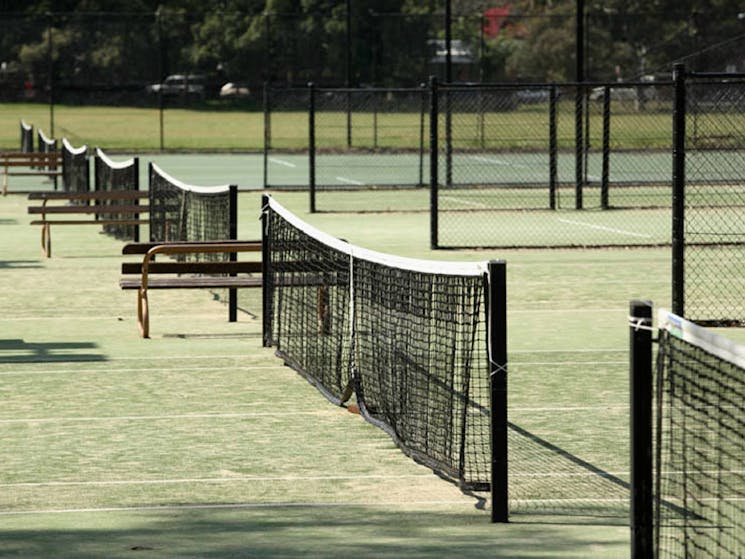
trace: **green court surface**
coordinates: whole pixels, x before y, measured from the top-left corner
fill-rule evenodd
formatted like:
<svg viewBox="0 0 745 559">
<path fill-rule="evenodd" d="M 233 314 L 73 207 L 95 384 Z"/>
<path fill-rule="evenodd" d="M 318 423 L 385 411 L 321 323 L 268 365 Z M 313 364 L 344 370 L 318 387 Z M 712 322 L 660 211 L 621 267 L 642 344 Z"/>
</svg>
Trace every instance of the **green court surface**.
<svg viewBox="0 0 745 559">
<path fill-rule="evenodd" d="M 0 556 L 17 557 L 483 557 L 629 557 L 628 304 L 631 298 L 650 298 L 663 307 L 670 304 L 670 249 L 430 251 L 427 213 L 308 213 L 306 192 L 276 192 L 276 199 L 318 228 L 362 246 L 406 256 L 453 260 L 506 259 L 508 269 L 510 470 L 511 523 L 490 525 L 487 494 L 466 494 L 402 454 L 385 433 L 329 402 L 261 345 L 261 290 L 243 290 L 238 323 L 228 323 L 225 294 L 184 290 L 151 293 L 151 340 L 140 339 L 137 331 L 135 294 L 118 288 L 121 244 L 89 227 L 58 227 L 54 232 L 54 258 L 41 258 L 38 228 L 29 226 L 26 196 L 14 193 L 0 200 L 0 223 L 5 241 L 0 256 L 0 455 Z M 255 168 L 240 156 L 152 156 L 169 173 L 194 184 L 236 183 L 251 188 Z M 239 238 L 259 238 L 260 192 L 246 190 L 239 195 Z"/>
</svg>

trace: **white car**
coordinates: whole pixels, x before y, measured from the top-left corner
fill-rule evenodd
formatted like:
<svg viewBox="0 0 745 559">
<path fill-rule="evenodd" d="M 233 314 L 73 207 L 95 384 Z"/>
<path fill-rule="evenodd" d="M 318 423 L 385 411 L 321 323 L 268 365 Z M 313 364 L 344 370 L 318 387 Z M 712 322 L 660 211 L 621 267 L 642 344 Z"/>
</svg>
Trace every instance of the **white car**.
<svg viewBox="0 0 745 559">
<path fill-rule="evenodd" d="M 146 86 L 146 91 L 151 94 L 161 94 L 165 96 L 170 96 L 185 95 L 199 97 L 204 97 L 205 93 L 205 76 L 194 74 L 177 74 L 168 76 L 162 83 L 153 84 Z"/>
<path fill-rule="evenodd" d="M 229 97 L 246 97 L 250 95 L 250 91 L 248 87 L 232 82 L 228 82 L 223 85 L 220 89 L 219 96 L 224 98 Z"/>
</svg>

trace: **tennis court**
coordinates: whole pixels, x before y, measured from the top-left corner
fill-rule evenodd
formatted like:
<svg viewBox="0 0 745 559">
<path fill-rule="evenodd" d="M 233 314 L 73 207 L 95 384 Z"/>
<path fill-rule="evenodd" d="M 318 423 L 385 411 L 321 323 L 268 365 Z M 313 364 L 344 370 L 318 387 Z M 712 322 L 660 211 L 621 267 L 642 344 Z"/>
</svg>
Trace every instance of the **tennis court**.
<svg viewBox="0 0 745 559">
<path fill-rule="evenodd" d="M 54 548 L 56 556 L 124 556 L 139 548 L 157 556 L 199 554 L 208 548 L 216 557 L 250 549 L 256 556 L 333 555 L 338 548 L 342 555 L 436 557 L 467 550 L 470 556 L 510 556 L 529 548 L 538 556 L 628 556 L 628 435 L 626 305 L 631 296 L 669 298 L 668 263 L 665 250 L 583 252 L 561 251 L 431 253 L 427 249 L 427 215 L 306 214 L 306 193 L 279 193 L 276 197 L 319 227 L 356 243 L 400 255 L 467 260 L 504 257 L 508 260 L 511 442 L 516 450 L 509 468 L 516 481 L 511 526 L 490 525 L 485 494 L 467 495 L 404 456 L 383 432 L 331 404 L 260 345 L 260 293 L 244 292 L 238 324 L 224 322 L 224 297 L 200 292 L 159 293 L 152 297 L 153 339 L 145 342 L 137 334 L 134 297 L 117 289 L 120 244 L 87 228 L 67 228 L 56 233 L 57 255 L 46 261 L 38 257 L 37 231 L 26 224 L 25 197 L 13 194 L 2 201 L 2 225 L 14 242 L 3 249 L 3 298 L 0 371 L 3 377 L 2 538 L 15 553 L 32 556 Z M 259 194 L 240 195 L 240 238 L 259 237 Z M 162 166 L 184 174 L 185 170 L 164 160 Z M 198 174 L 183 176 L 198 183 Z"/>
<path fill-rule="evenodd" d="M 2 539 L 6 552 L 24 556 L 131 556 L 134 550 L 156 557 L 200 555 L 415 557 L 440 557 L 458 553 L 474 557 L 513 557 L 521 553 L 539 557 L 628 557 L 629 498 L 628 300 L 651 297 L 661 306 L 670 302 L 670 249 L 429 251 L 429 217 L 425 212 L 381 213 L 332 212 L 308 214 L 308 192 L 277 192 L 276 198 L 306 221 L 335 236 L 379 251 L 420 258 L 478 261 L 499 258 L 507 260 L 511 524 L 490 525 L 488 494 L 466 494 L 403 455 L 385 433 L 331 403 L 261 345 L 261 298 L 258 290 L 243 290 L 238 323 L 225 322 L 225 294 L 190 290 L 157 293 L 151 297 L 152 340 L 138 338 L 134 294 L 118 289 L 121 243 L 86 228 L 67 227 L 55 232 L 55 258 L 40 258 L 37 229 L 28 226 L 25 195 L 12 195 L 0 200 L 0 223 L 9 242 L 2 248 L 0 358 L 4 405 L 0 417 Z M 239 239 L 258 238 L 262 160 L 255 155 L 146 155 L 168 172 L 194 184 L 236 183 L 244 190 L 239 197 Z M 551 236 L 545 215 L 497 213 L 505 233 Z M 664 211 L 651 221 L 640 212 L 624 212 L 626 233 L 661 232 L 670 219 Z M 553 215 L 569 229 L 603 228 L 602 212 L 584 212 L 581 218 L 562 211 Z M 367 197 L 397 196 L 410 191 L 324 192 L 358 204 Z"/>
</svg>

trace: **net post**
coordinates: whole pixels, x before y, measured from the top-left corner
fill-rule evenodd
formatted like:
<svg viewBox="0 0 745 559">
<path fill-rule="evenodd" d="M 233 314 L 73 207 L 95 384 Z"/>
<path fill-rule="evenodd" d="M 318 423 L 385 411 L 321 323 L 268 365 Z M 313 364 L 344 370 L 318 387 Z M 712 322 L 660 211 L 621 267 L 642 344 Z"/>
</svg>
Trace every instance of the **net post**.
<svg viewBox="0 0 745 559">
<path fill-rule="evenodd" d="M 238 204 L 237 185 L 230 185 L 229 190 L 229 240 L 237 240 Z M 237 322 L 237 310 L 238 306 L 237 295 L 237 288 L 229 288 L 229 322 Z M 228 256 L 229 261 L 233 262 L 237 261 L 237 253 L 231 252 Z M 231 276 L 237 276 L 234 272 Z"/>
<path fill-rule="evenodd" d="M 139 165 L 139 157 L 134 157 L 134 170 L 133 174 L 134 178 L 133 190 L 138 191 L 140 190 Z M 133 242 L 140 242 L 140 224 L 135 224 L 133 232 Z M 133 219 L 139 220 L 139 214 L 135 214 Z M 135 203 L 141 203 L 138 199 Z"/>
<path fill-rule="evenodd" d="M 309 205 L 309 209 L 310 213 L 316 213 L 316 178 L 315 157 L 316 153 L 315 138 L 315 87 L 312 81 L 308 83 L 309 99 L 309 187 L 309 194 L 310 198 Z"/>
<path fill-rule="evenodd" d="M 607 84 L 604 88 L 602 124 L 602 164 L 601 187 L 601 208 L 606 211 L 609 207 L 609 175 L 610 137 L 610 120 L 611 116 L 610 103 L 611 102 L 610 95 L 611 93 L 610 88 Z"/>
<path fill-rule="evenodd" d="M 629 327 L 630 345 L 630 390 L 631 398 L 630 407 L 631 455 L 631 536 L 632 558 L 639 559 L 653 556 L 653 461 L 652 436 L 652 401 L 653 397 L 652 368 L 652 302 L 644 300 L 631 300 L 630 305 Z"/>
<path fill-rule="evenodd" d="M 490 261 L 488 265 L 488 344 L 490 371 L 491 473 L 491 496 L 492 500 L 491 519 L 493 523 L 505 523 L 509 521 L 508 498 L 508 453 L 507 382 L 507 323 L 506 300 L 506 265 L 504 261 Z"/>
<path fill-rule="evenodd" d="M 686 88 L 685 77 L 686 73 L 684 64 L 675 64 L 673 73 L 674 87 L 673 132 L 673 178 L 672 222 L 672 312 L 681 317 L 685 317 L 685 197 L 686 121 Z"/>
<path fill-rule="evenodd" d="M 263 347 L 267 347 L 271 346 L 272 326 L 273 308 L 272 300 L 270 263 L 269 228 L 270 223 L 269 214 L 269 207 L 270 197 L 266 194 L 262 194 L 261 200 L 262 250 L 262 315 L 262 341 Z"/>
<path fill-rule="evenodd" d="M 155 206 L 155 199 L 153 191 L 151 187 L 153 182 L 153 165 L 152 161 L 148 161 L 148 193 L 149 215 L 149 242 L 153 242 L 156 240 L 154 236 L 154 223 L 156 219 L 154 214 Z M 162 241 L 163 239 L 158 239 Z"/>
<path fill-rule="evenodd" d="M 439 245 L 438 238 L 438 184 L 439 180 L 438 173 L 438 137 L 439 133 L 438 128 L 438 83 L 435 75 L 430 76 L 430 192 L 430 244 L 432 249 L 436 249 Z"/>
</svg>

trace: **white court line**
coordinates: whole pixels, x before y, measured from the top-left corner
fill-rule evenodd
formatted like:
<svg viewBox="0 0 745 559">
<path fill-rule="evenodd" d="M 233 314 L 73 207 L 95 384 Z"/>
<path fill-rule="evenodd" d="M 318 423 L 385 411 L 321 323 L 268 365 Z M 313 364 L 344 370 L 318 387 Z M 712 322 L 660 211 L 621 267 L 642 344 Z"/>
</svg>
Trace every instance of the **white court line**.
<svg viewBox="0 0 745 559">
<path fill-rule="evenodd" d="M 614 308 L 600 309 L 602 308 L 591 308 L 587 309 L 510 309 L 507 311 L 511 314 L 526 313 L 571 313 L 575 314 L 584 313 L 611 312 L 628 312 L 628 309 Z"/>
<path fill-rule="evenodd" d="M 58 487 L 91 486 L 97 487 L 133 485 L 163 485 L 234 482 L 268 482 L 291 481 L 328 481 L 351 480 L 391 480 L 400 479 L 435 478 L 433 473 L 425 474 L 410 474 L 388 475 L 381 474 L 359 475 L 339 475 L 295 476 L 291 475 L 281 476 L 243 476 L 212 478 L 145 479 L 122 480 L 84 481 L 36 482 L 0 483 L 0 487 L 6 488 L 41 487 Z"/>
<path fill-rule="evenodd" d="M 143 373 L 152 374 L 156 371 L 141 368 L 133 369 L 126 368 L 122 369 L 116 368 L 92 368 L 89 369 L 51 370 L 33 371 L 23 371 L 19 370 L 9 371 L 0 371 L 0 376 L 56 375 L 69 374 L 77 374 L 100 373 L 104 372 L 108 374 L 117 373 Z M 156 372 L 187 371 L 238 371 L 237 367 L 216 367 L 207 366 L 203 367 L 185 367 L 159 368 Z M 283 365 L 269 366 L 255 366 L 245 365 L 244 368 L 254 371 L 263 370 L 290 370 L 287 366 Z M 88 361 L 81 361 L 82 364 Z"/>
<path fill-rule="evenodd" d="M 77 417 L 22 418 L 0 419 L 0 424 L 39 423 L 88 422 L 147 421 L 185 419 L 224 419 L 289 416 L 289 414 L 307 416 L 336 416 L 343 407 L 336 407 L 332 410 L 316 411 L 287 411 L 261 412 L 227 413 L 178 414 L 165 415 L 119 416 Z"/>
<path fill-rule="evenodd" d="M 650 238 L 652 235 L 645 234 L 624 230 L 612 228 L 595 224 L 573 220 L 565 219 L 559 219 L 558 221 L 569 224 L 582 226 L 591 228 L 620 234 L 630 236 L 646 238 Z"/>
<path fill-rule="evenodd" d="M 464 505 L 473 506 L 472 500 L 465 497 L 461 500 L 427 500 L 415 501 L 410 499 L 405 502 L 396 501 L 392 502 L 362 502 L 358 501 L 334 503 L 330 502 L 296 502 L 262 503 L 210 504 L 180 505 L 165 505 L 143 506 L 59 509 L 47 509 L 24 511 L 0 511 L 0 516 L 13 516 L 47 514 L 69 514 L 115 512 L 139 512 L 162 511 L 199 510 L 236 510 L 298 508 L 395 508 L 407 507 L 411 505 L 422 506 L 445 505 Z"/>
<path fill-rule="evenodd" d="M 271 157 L 268 160 L 273 163 L 284 166 L 292 168 L 296 168 L 296 164 L 280 159 Z"/>
<path fill-rule="evenodd" d="M 451 196 L 440 196 L 441 199 L 450 201 L 465 205 L 469 205 L 477 207 L 486 208 L 486 204 L 478 202 L 474 202 Z"/>
<path fill-rule="evenodd" d="M 358 186 L 363 186 L 366 184 L 363 182 L 344 177 L 338 176 L 334 178 L 336 179 L 336 180 L 343 183 L 350 184 Z"/>
<path fill-rule="evenodd" d="M 623 361 L 577 361 L 543 362 L 515 362 L 513 361 L 508 364 L 510 368 L 516 366 L 520 367 L 525 366 L 566 366 L 589 365 L 606 365 L 610 364 L 617 365 L 628 365 L 628 360 Z"/>
<path fill-rule="evenodd" d="M 511 350 L 508 352 L 514 354 L 525 353 L 529 354 L 552 353 L 627 353 L 629 349 L 610 348 L 605 349 L 537 349 Z"/>
<path fill-rule="evenodd" d="M 473 155 L 468 157 L 474 160 L 498 165 L 514 167 L 519 168 L 530 168 L 530 166 L 506 161 L 499 159 L 490 157 L 478 156 Z"/>
<path fill-rule="evenodd" d="M 629 405 L 617 404 L 612 405 L 596 406 L 581 406 L 573 407 L 575 406 L 553 407 L 522 407 L 510 406 L 510 411 L 527 412 L 545 412 L 543 411 L 558 412 L 590 411 L 607 410 L 625 410 L 629 408 Z"/>
</svg>

